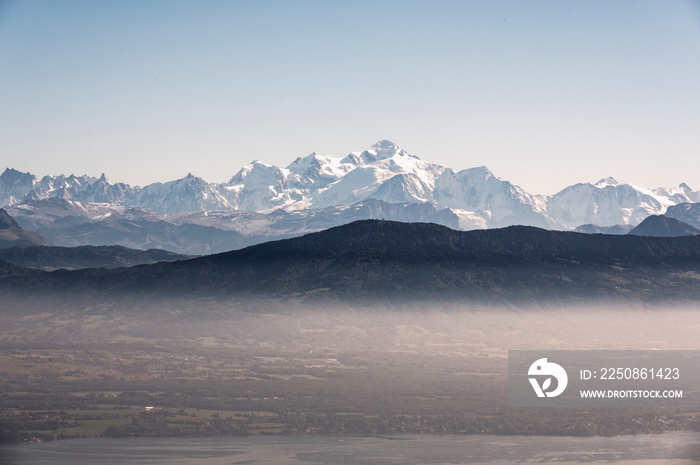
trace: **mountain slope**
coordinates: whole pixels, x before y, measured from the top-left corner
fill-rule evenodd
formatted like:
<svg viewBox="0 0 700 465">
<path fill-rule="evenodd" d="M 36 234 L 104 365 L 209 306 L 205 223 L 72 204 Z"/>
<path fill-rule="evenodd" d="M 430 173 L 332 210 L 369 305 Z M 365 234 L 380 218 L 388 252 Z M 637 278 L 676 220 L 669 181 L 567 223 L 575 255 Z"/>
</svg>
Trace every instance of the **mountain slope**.
<svg viewBox="0 0 700 465">
<path fill-rule="evenodd" d="M 87 186 L 73 197 L 76 200 L 85 203 L 106 203 L 114 205 L 126 205 L 132 199 L 135 194 L 139 192 L 139 188 L 135 188 L 122 183 L 110 183 L 103 173 L 100 178 Z"/>
<path fill-rule="evenodd" d="M 14 169 L 8 168 L 0 175 L 0 207 L 13 204 L 21 201 L 33 188 L 37 178 L 29 173 L 23 173 Z"/>
<path fill-rule="evenodd" d="M 626 234 L 635 227 L 631 225 L 625 225 L 603 226 L 592 224 L 585 224 L 577 227 L 574 231 L 576 232 L 592 234 L 603 234 L 622 235 Z"/>
<path fill-rule="evenodd" d="M 0 230 L 16 228 L 20 228 L 18 224 L 4 209 L 0 208 Z"/>
<path fill-rule="evenodd" d="M 155 183 L 147 186 L 136 193 L 127 201 L 128 205 L 148 209 L 156 213 L 177 213 L 181 212 L 232 209 L 232 205 L 222 194 L 218 186 L 210 184 L 200 178 L 194 176 L 190 173 L 184 178 L 166 183 Z"/>
<path fill-rule="evenodd" d="M 568 187 L 550 198 L 547 204 L 547 211 L 554 220 L 565 227 L 574 228 L 584 224 L 594 224 L 602 226 L 609 226 L 627 224 L 636 225 L 650 215 L 663 213 L 668 206 L 673 205 L 675 201 L 649 190 L 628 184 L 621 184 L 611 177 L 599 181 L 595 184 L 583 183 Z"/>
<path fill-rule="evenodd" d="M 30 276 L 35 276 L 42 273 L 41 271 L 5 262 L 0 260 L 0 280 L 7 278 L 25 277 Z M 0 299 L 0 308 L 2 308 L 2 302 Z"/>
<path fill-rule="evenodd" d="M 261 213 L 230 210 L 159 215 L 136 208 L 127 208 L 98 204 L 88 204 L 60 199 L 45 199 L 12 206 L 7 208 L 23 227 L 38 232 L 54 245 L 68 247 L 84 245 L 102 246 L 114 244 L 141 250 L 156 248 L 192 255 L 200 255 L 223 252 L 271 240 L 291 237 L 322 230 L 363 219 L 384 219 L 408 222 L 432 222 L 455 228 L 460 226 L 461 218 L 448 208 L 439 209 L 435 205 L 423 203 L 390 204 L 372 199 L 349 206 L 340 206 L 289 212 L 278 210 L 268 213 Z"/>
<path fill-rule="evenodd" d="M 37 245 L 42 244 L 46 241 L 38 233 L 23 230 L 14 219 L 7 213 L 5 209 L 0 208 L 0 248 L 9 247 L 19 245 Z"/>
<path fill-rule="evenodd" d="M 700 228 L 700 203 L 690 203 L 686 202 L 681 204 L 669 207 L 666 212 L 665 216 L 676 219 L 697 228 Z"/>
<path fill-rule="evenodd" d="M 95 247 L 91 246 L 71 247 L 62 247 L 46 246 L 32 247 L 23 246 L 0 249 L 0 260 L 12 264 L 25 267 L 49 271 L 57 269 L 108 268 L 130 267 L 138 265 L 189 259 L 194 257 L 185 255 L 181 255 L 166 251 L 153 249 L 145 251 L 135 250 L 119 246 L 109 246 Z"/>
<path fill-rule="evenodd" d="M 679 220 L 661 215 L 652 215 L 647 218 L 635 228 L 628 232 L 629 235 L 663 237 L 669 237 L 690 236 L 700 234 L 700 230 Z"/>
<path fill-rule="evenodd" d="M 189 223 L 179 224 L 163 220 L 161 216 L 136 208 L 128 208 L 103 204 L 88 204 L 56 198 L 51 198 L 35 201 L 30 201 L 7 208 L 23 227 L 38 232 L 51 243 L 58 246 L 71 247 L 85 245 L 98 246 L 119 245 L 133 249 L 146 250 L 155 248 L 168 250 L 189 255 L 200 255 L 234 249 L 262 241 L 255 236 L 248 238 L 234 230 L 226 230 L 212 226 Z"/>
<path fill-rule="evenodd" d="M 471 212 L 476 216 L 481 217 L 489 227 L 502 227 L 510 225 L 527 225 L 548 228 L 557 227 L 546 212 L 546 206 L 543 198 L 531 195 L 509 182 L 496 177 L 485 167 L 464 170 L 456 173 L 449 169 L 444 171 L 436 181 L 434 197 L 438 203 L 456 210 Z"/>
<path fill-rule="evenodd" d="M 42 292 L 72 297 L 77 291 L 96 300 L 127 295 L 133 298 L 156 298 L 189 297 L 239 300 L 246 298 L 302 299 L 345 303 L 382 301 L 451 300 L 521 305 L 560 302 L 610 301 L 643 302 L 666 300 L 685 302 L 700 300 L 697 278 L 700 274 L 700 237 L 663 238 L 595 235 L 549 231 L 528 227 L 511 227 L 495 230 L 462 232 L 431 224 L 409 224 L 381 221 L 361 221 L 297 238 L 263 244 L 236 251 L 185 261 L 111 270 L 58 271 L 33 278 L 3 279 L 4 292 L 17 296 Z"/>
</svg>

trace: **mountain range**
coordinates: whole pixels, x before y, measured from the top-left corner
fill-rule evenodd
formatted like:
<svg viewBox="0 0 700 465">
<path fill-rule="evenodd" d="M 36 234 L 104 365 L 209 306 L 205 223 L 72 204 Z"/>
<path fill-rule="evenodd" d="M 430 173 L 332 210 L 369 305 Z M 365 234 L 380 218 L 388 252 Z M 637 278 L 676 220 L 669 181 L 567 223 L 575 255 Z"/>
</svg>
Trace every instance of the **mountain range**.
<svg viewBox="0 0 700 465">
<path fill-rule="evenodd" d="M 393 305 L 406 301 L 449 302 L 525 305 L 571 304 L 588 302 L 667 303 L 686 303 L 700 301 L 700 289 L 697 285 L 700 268 L 700 236 L 668 237 L 621 236 L 552 231 L 523 226 L 464 232 L 433 224 L 365 220 L 295 238 L 270 242 L 230 252 L 185 260 L 114 269 L 61 270 L 36 276 L 10 277 L 0 280 L 0 289 L 6 299 L 48 298 L 53 306 L 62 302 L 72 310 L 76 298 L 89 307 L 117 302 L 160 301 L 164 299 L 211 299 L 233 305 L 251 299 L 293 303 L 310 302 L 345 304 L 369 304 L 380 301 Z"/>
<path fill-rule="evenodd" d="M 534 195 L 480 167 L 456 171 L 439 164 L 424 161 L 384 139 L 363 151 L 336 158 L 315 154 L 298 158 L 284 168 L 256 161 L 245 166 L 225 183 L 210 183 L 190 174 L 179 180 L 138 187 L 108 181 L 104 173 L 100 178 L 70 175 L 37 177 L 8 168 L 0 176 L 0 202 L 23 229 L 39 233 L 54 245 L 121 245 L 138 249 L 165 248 L 179 253 L 196 254 L 213 253 L 280 238 L 284 238 L 321 230 L 360 219 L 378 219 L 431 222 L 462 230 L 493 228 L 515 225 L 526 225 L 559 230 L 571 230 L 586 224 L 598 229 L 621 226 L 624 232 L 649 216 L 662 214 L 671 207 L 700 201 L 700 194 L 684 183 L 675 188 L 648 189 L 605 178 L 595 183 L 575 184 L 552 196 Z"/>
</svg>

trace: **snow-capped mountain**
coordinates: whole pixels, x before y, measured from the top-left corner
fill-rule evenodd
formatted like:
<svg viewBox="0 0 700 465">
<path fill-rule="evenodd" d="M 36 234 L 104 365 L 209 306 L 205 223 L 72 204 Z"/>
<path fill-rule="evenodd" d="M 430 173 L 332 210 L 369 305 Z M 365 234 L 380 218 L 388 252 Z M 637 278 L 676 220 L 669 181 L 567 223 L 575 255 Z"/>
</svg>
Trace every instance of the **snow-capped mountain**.
<svg viewBox="0 0 700 465">
<path fill-rule="evenodd" d="M 685 183 L 681 183 L 678 187 L 669 189 L 660 187 L 653 190 L 654 193 L 668 199 L 676 205 L 684 203 L 696 203 L 700 202 L 700 192 L 694 191 Z"/>
<path fill-rule="evenodd" d="M 326 187 L 310 193 L 313 207 L 323 208 L 335 205 L 349 205 L 372 198 L 391 203 L 434 203 L 433 194 L 436 180 L 445 169 L 440 165 L 423 161 L 399 148 L 389 141 L 380 141 L 364 152 L 351 154 L 341 160 L 339 168 L 348 171 L 343 177 Z"/>
<path fill-rule="evenodd" d="M 36 182 L 36 177 L 28 173 L 23 173 L 11 168 L 7 168 L 0 176 L 0 207 L 10 205 L 21 202 L 32 190 Z"/>
<path fill-rule="evenodd" d="M 619 183 L 614 179 L 610 177 L 601 180 L 594 184 L 583 183 L 568 187 L 548 199 L 547 206 L 547 211 L 551 218 L 565 228 L 575 228 L 583 224 L 595 224 L 601 226 L 610 226 L 622 224 L 629 225 L 637 225 L 647 217 L 664 213 L 668 207 L 676 204 L 680 201 L 687 202 L 698 194 L 686 186 L 675 189 L 658 189 L 654 191 L 633 185 Z"/>
<path fill-rule="evenodd" d="M 220 186 L 208 183 L 202 179 L 194 176 L 191 173 L 181 179 L 165 183 L 153 183 L 136 192 L 126 201 L 126 205 L 149 209 L 156 213 L 164 214 L 191 211 L 224 210 L 234 208 L 220 191 Z"/>
<path fill-rule="evenodd" d="M 85 175 L 79 176 L 71 175 L 67 177 L 63 175 L 55 176 L 44 176 L 34 188 L 30 194 L 31 198 L 35 200 L 52 197 L 68 199 L 74 199 L 84 190 L 97 181 L 97 179 Z"/>
<path fill-rule="evenodd" d="M 486 167 L 480 167 L 465 170 L 455 173 L 450 169 L 443 172 L 436 182 L 434 197 L 437 203 L 457 211 L 467 213 L 483 219 L 483 224 L 488 227 L 501 227 L 514 224 L 530 225 L 546 228 L 557 228 L 556 224 L 547 216 L 545 198 L 541 196 L 534 196 L 527 193 L 517 186 L 494 176 Z"/>
<path fill-rule="evenodd" d="M 665 216 L 679 220 L 697 228 L 700 228 L 700 203 L 681 203 L 677 205 L 669 207 L 665 214 Z"/>
<path fill-rule="evenodd" d="M 301 198 L 294 189 L 288 190 L 285 185 L 287 174 L 283 169 L 256 160 L 243 168 L 225 185 L 223 193 L 233 209 L 249 211 L 262 211 L 287 206 L 295 200 Z"/>
<path fill-rule="evenodd" d="M 98 180 L 88 185 L 74 196 L 74 199 L 81 202 L 98 203 L 105 203 L 117 205 L 125 205 L 140 189 L 121 183 L 113 183 L 109 182 L 103 172 Z"/>
<path fill-rule="evenodd" d="M 57 198 L 82 202 L 107 203 L 118 205 L 124 205 L 139 189 L 120 183 L 114 184 L 108 181 L 104 174 L 99 178 L 90 177 L 85 175 L 79 176 L 71 175 L 45 176 L 40 180 L 30 173 L 22 173 L 16 170 L 8 168 L 0 176 L 0 205 L 4 206 L 16 204 L 32 200 L 39 200 L 53 198 Z"/>
<path fill-rule="evenodd" d="M 257 161 L 247 164 L 226 183 L 209 183 L 191 174 L 175 181 L 151 184 L 142 188 L 111 182 L 103 175 L 99 178 L 72 175 L 46 176 L 40 180 L 30 174 L 8 169 L 0 177 L 0 206 L 57 198 L 86 206 L 100 204 L 120 209 L 135 208 L 139 211 L 149 211 L 165 221 L 186 216 L 193 218 L 203 211 L 210 218 L 219 218 L 217 227 L 228 230 L 224 221 L 251 222 L 256 215 L 210 215 L 211 212 L 255 212 L 265 215 L 280 211 L 299 217 L 311 218 L 319 211 L 329 212 L 336 208 L 368 204 L 372 200 L 388 205 L 429 205 L 437 211 L 448 209 L 451 222 L 456 221 L 459 229 L 499 227 L 518 224 L 554 229 L 573 229 L 586 223 L 608 228 L 615 225 L 636 225 L 650 215 L 664 213 L 667 208 L 686 202 L 700 202 L 700 193 L 683 184 L 676 188 L 659 188 L 652 190 L 605 178 L 596 183 L 575 184 L 552 196 L 533 195 L 508 181 L 499 178 L 484 166 L 456 172 L 440 164 L 424 161 L 385 139 L 364 150 L 337 158 L 314 153 L 298 158 L 284 168 Z"/>
</svg>

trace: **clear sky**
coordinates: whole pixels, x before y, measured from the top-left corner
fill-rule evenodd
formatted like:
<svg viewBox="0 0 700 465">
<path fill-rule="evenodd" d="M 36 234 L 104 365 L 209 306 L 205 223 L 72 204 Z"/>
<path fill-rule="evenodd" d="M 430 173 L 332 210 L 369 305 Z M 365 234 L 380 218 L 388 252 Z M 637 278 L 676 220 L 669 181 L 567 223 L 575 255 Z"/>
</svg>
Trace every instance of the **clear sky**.
<svg viewBox="0 0 700 465">
<path fill-rule="evenodd" d="M 366 148 L 379 139 L 390 139 L 409 152 L 457 170 L 481 165 L 532 193 L 552 194 L 575 182 L 594 182 L 605 176 L 647 187 L 675 186 L 684 181 L 700 191 L 700 2 L 691 0 L 469 1 L 354 1 L 0 0 L 0 170 L 7 166 L 36 174 L 83 173 L 138 185 L 179 178 L 190 172 L 212 182 L 224 182 L 254 158 L 283 166 L 314 151 L 335 157 Z"/>
</svg>

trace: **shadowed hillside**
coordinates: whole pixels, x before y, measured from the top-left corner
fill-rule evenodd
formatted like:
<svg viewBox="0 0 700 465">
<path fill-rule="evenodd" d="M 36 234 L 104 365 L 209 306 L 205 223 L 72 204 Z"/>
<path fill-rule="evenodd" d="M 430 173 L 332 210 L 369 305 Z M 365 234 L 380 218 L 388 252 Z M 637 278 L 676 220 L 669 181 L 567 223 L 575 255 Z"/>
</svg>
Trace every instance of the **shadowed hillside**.
<svg viewBox="0 0 700 465">
<path fill-rule="evenodd" d="M 531 227 L 510 227 L 501 229 L 463 232 L 432 224 L 411 224 L 381 221 L 361 221 L 297 238 L 267 243 L 236 251 L 184 261 L 110 270 L 96 269 L 54 272 L 35 277 L 0 280 L 4 292 L 17 298 L 38 293 L 80 297 L 102 301 L 118 296 L 158 298 L 177 297 L 222 299 L 263 298 L 358 303 L 379 301 L 398 302 L 416 300 L 464 300 L 487 303 L 512 303 L 516 305 L 565 301 L 604 300 L 642 302 L 669 300 L 681 302 L 699 300 L 700 237 L 661 238 L 632 236 L 595 235 L 549 231 Z"/>
</svg>

